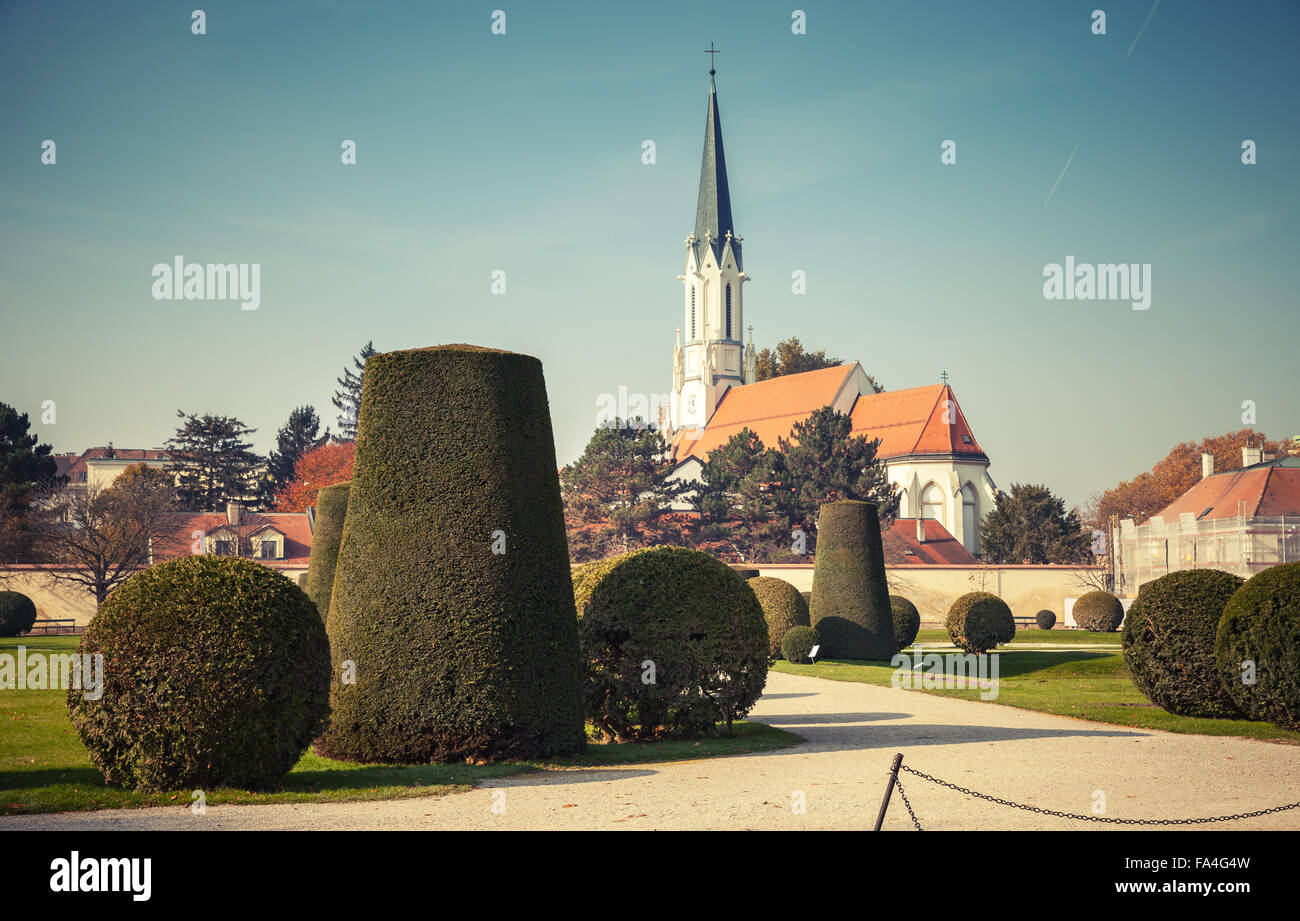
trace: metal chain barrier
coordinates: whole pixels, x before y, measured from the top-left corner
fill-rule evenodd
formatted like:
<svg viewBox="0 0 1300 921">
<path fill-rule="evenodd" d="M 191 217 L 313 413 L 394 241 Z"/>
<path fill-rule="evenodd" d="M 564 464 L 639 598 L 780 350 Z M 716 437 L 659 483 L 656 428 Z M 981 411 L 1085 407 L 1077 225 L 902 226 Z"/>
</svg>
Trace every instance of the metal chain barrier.
<svg viewBox="0 0 1300 921">
<path fill-rule="evenodd" d="M 901 781 L 896 781 L 895 785 L 903 801 L 909 815 L 917 831 L 923 831 L 918 819 L 907 798 Z"/>
<path fill-rule="evenodd" d="M 1225 822 L 1251 818 L 1300 808 L 1300 801 L 1255 811 L 1232 815 L 1201 818 L 1169 819 L 1127 819 L 1085 814 L 1070 813 L 1040 808 L 995 797 L 941 780 L 902 764 L 900 758 L 897 768 L 930 782 L 982 800 L 1039 814 L 1075 820 L 1108 824 L 1140 826 L 1191 825 Z M 904 795 L 904 802 L 918 830 L 922 829 Z M 900 782 L 897 786 L 901 795 L 902 789 Z"/>
</svg>

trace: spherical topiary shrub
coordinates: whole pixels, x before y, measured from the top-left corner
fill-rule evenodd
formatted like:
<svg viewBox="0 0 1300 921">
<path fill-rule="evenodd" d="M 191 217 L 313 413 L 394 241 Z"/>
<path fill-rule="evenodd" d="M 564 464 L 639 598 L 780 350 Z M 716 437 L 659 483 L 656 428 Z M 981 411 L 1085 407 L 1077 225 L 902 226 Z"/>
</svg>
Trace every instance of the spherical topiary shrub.
<svg viewBox="0 0 1300 921">
<path fill-rule="evenodd" d="M 819 510 L 813 584 L 810 608 L 812 626 L 817 628 L 822 638 L 824 655 L 836 658 L 888 660 L 896 653 L 891 609 L 886 583 L 882 542 L 877 507 L 869 502 L 846 500 L 824 503 Z"/>
<path fill-rule="evenodd" d="M 626 555 L 616 554 L 598 560 L 590 561 L 573 568 L 572 575 L 575 603 L 577 617 L 581 619 L 593 591 L 603 577 Z"/>
<path fill-rule="evenodd" d="M 917 608 L 909 599 L 900 595 L 890 595 L 895 643 L 896 647 L 900 650 L 912 644 L 919 632 L 921 619 Z"/>
<path fill-rule="evenodd" d="M 1080 628 L 1092 632 L 1115 632 L 1119 627 L 1124 617 L 1123 605 L 1116 596 L 1108 592 L 1096 590 L 1085 594 L 1075 601 L 1072 611 L 1075 622 Z"/>
<path fill-rule="evenodd" d="M 1051 630 L 1056 625 L 1057 619 L 1053 611 L 1046 609 L 1041 609 L 1035 615 L 1035 623 L 1038 628 L 1044 630 Z"/>
<path fill-rule="evenodd" d="M 767 625 L 770 657 L 774 659 L 781 657 L 781 640 L 789 629 L 795 626 L 810 626 L 809 607 L 803 596 L 794 586 L 782 579 L 769 577 L 754 577 L 747 580 L 747 584 L 754 592 L 762 608 Z"/>
<path fill-rule="evenodd" d="M 306 584 L 306 592 L 316 605 L 323 622 L 327 619 L 339 549 L 347 506 L 350 481 L 322 488 L 318 493 L 314 527 Z"/>
<path fill-rule="evenodd" d="M 1238 708 L 1252 719 L 1266 720 L 1288 729 L 1300 729 L 1300 562 L 1273 566 L 1253 576 L 1228 600 L 1217 628 L 1215 647 L 1218 675 Z"/>
<path fill-rule="evenodd" d="M 816 629 L 808 626 L 796 626 L 787 631 L 781 642 L 783 657 L 788 661 L 795 664 L 805 664 L 809 662 L 810 651 L 820 643 L 820 635 Z"/>
<path fill-rule="evenodd" d="M 1015 632 L 1014 617 L 1008 605 L 996 595 L 985 592 L 971 592 L 961 596 L 952 604 L 946 619 L 946 628 L 954 644 L 969 653 L 984 653 L 1014 638 Z"/>
<path fill-rule="evenodd" d="M 578 627 L 586 670 L 586 716 L 606 738 L 621 740 L 715 733 L 719 722 L 728 724 L 746 714 L 761 694 L 767 677 L 768 630 L 756 595 L 734 571 L 707 553 L 678 547 L 654 547 L 629 552 L 616 560 L 591 589 Z"/>
<path fill-rule="evenodd" d="M 30 630 L 37 617 L 37 610 L 33 601 L 27 595 L 14 591 L 0 591 L 0 637 L 13 637 Z"/>
<path fill-rule="evenodd" d="M 366 360 L 353 475 L 327 626 L 336 670 L 345 661 L 355 662 L 355 683 L 333 682 L 331 722 L 319 749 L 346 760 L 399 763 L 561 755 L 579 752 L 585 743 L 577 622 L 551 424 L 541 363 L 531 356 L 470 346 L 456 345 L 376 354 Z"/>
<path fill-rule="evenodd" d="M 1220 680 L 1215 659 L 1215 635 L 1226 604 L 1243 582 L 1239 576 L 1212 569 L 1175 571 L 1145 585 L 1129 610 L 1122 629 L 1123 657 L 1135 686 L 1155 704 L 1174 714 L 1197 717 L 1233 717 L 1240 713 Z"/>
<path fill-rule="evenodd" d="M 322 726 L 328 711 L 330 672 L 328 641 L 317 611 L 305 592 L 289 579 L 252 560 L 195 555 L 163 563 L 130 577 L 109 596 L 92 620 L 77 649 L 81 655 L 102 655 L 103 686 L 98 699 L 87 699 L 87 688 L 69 690 L 67 699 L 71 722 L 106 780 L 140 790 L 209 789 L 230 785 L 246 789 L 270 786 L 293 766 Z"/>
</svg>

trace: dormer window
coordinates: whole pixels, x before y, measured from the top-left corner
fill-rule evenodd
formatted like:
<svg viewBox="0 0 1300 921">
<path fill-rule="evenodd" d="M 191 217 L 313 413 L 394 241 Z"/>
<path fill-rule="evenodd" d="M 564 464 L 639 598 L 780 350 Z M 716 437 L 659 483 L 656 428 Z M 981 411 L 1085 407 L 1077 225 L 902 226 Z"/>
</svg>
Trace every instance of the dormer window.
<svg viewBox="0 0 1300 921">
<path fill-rule="evenodd" d="M 278 547 L 278 542 L 270 539 L 264 539 L 260 545 L 260 558 L 264 560 L 275 560 L 280 558 Z"/>
<path fill-rule="evenodd" d="M 212 543 L 213 549 L 213 554 L 219 556 L 231 556 L 235 555 L 235 541 L 228 539 L 214 539 Z"/>
</svg>

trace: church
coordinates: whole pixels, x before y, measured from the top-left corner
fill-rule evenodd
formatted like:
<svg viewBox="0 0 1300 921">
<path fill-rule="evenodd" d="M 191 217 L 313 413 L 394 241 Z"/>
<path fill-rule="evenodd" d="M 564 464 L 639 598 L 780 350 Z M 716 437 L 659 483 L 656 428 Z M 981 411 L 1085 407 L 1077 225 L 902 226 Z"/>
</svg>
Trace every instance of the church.
<svg viewBox="0 0 1300 921">
<path fill-rule="evenodd" d="M 747 343 L 743 341 L 745 273 L 741 237 L 734 227 L 714 71 L 711 66 L 703 155 L 694 228 L 685 241 L 685 272 L 677 277 L 683 284 L 683 319 L 673 351 L 673 380 L 666 424 L 676 479 L 698 483 L 703 459 L 747 426 L 769 447 L 790 436 L 793 425 L 827 404 L 851 417 L 853 434 L 881 440 L 877 453 L 885 464 L 889 480 L 900 493 L 899 519 L 932 519 L 973 554 L 979 552 L 979 521 L 994 507 L 997 489 L 988 472 L 990 461 L 978 443 L 951 387 L 947 383 L 876 393 L 859 362 L 757 382 L 757 358 L 751 330 Z M 918 534 L 930 532 L 929 522 L 918 521 Z"/>
</svg>

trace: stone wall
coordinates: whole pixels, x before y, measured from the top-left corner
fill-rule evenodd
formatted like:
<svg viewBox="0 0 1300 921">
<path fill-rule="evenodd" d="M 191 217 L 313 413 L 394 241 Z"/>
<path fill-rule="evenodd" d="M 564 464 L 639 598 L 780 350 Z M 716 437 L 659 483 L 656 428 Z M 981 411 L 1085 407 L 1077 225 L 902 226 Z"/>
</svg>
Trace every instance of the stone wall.
<svg viewBox="0 0 1300 921">
<path fill-rule="evenodd" d="M 1015 565 L 957 566 L 915 564 L 886 567 L 889 592 L 906 596 L 917 606 L 924 624 L 941 625 L 953 600 L 969 591 L 987 591 L 1000 596 L 1010 607 L 1016 617 L 1032 617 L 1039 609 L 1050 609 L 1057 615 L 1058 623 L 1065 624 L 1065 600 L 1076 598 L 1095 587 L 1082 580 L 1100 571 L 1098 567 Z M 756 564 L 761 575 L 785 579 L 804 593 L 812 590 L 813 564 Z"/>
</svg>

